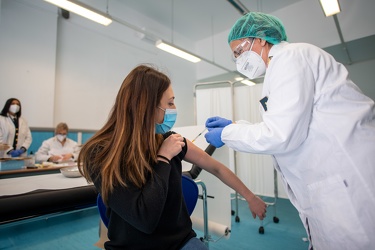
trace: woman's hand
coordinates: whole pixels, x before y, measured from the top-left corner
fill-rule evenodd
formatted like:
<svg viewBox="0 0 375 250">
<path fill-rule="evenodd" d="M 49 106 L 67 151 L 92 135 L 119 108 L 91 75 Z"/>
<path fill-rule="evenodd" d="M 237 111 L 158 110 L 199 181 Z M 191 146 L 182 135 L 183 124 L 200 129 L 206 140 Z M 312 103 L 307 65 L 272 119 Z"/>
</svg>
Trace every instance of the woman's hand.
<svg viewBox="0 0 375 250">
<path fill-rule="evenodd" d="M 179 134 L 172 134 L 167 138 L 165 139 L 160 148 L 157 154 L 160 155 L 161 155 L 169 159 L 170 160 L 179 153 L 180 153 L 182 149 L 185 145 L 183 137 Z"/>
<path fill-rule="evenodd" d="M 248 203 L 250 210 L 252 213 L 254 219 L 255 219 L 257 215 L 261 221 L 262 220 L 266 217 L 266 210 L 267 206 L 263 200 L 258 197 L 259 196 L 254 195 L 249 201 L 248 199 Z"/>
</svg>

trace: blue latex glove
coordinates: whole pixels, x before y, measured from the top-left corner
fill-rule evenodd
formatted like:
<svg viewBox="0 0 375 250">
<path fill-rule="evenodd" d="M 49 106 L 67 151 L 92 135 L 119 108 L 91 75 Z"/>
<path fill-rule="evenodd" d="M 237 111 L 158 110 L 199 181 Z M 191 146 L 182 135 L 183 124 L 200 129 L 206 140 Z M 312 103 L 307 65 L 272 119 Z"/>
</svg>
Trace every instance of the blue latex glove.
<svg viewBox="0 0 375 250">
<path fill-rule="evenodd" d="M 209 128 L 223 128 L 228 125 L 233 123 L 231 122 L 233 121 L 217 116 L 213 117 L 208 118 L 205 124 L 206 127 Z"/>
<path fill-rule="evenodd" d="M 17 157 L 24 153 L 25 151 L 21 149 L 17 149 L 19 150 L 13 150 L 10 152 L 8 153 L 13 157 Z"/>
<path fill-rule="evenodd" d="M 217 148 L 222 147 L 224 144 L 221 139 L 221 135 L 223 130 L 223 128 L 211 128 L 210 127 L 209 132 L 208 131 L 205 135 L 206 141 L 211 144 Z"/>
</svg>

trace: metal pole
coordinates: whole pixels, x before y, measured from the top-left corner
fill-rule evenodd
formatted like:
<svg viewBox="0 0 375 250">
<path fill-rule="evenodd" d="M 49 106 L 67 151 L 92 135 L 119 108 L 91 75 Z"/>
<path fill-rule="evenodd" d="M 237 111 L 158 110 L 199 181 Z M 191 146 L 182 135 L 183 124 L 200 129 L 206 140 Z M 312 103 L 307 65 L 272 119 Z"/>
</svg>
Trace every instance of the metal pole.
<svg viewBox="0 0 375 250">
<path fill-rule="evenodd" d="M 235 114 L 234 91 L 234 84 L 236 83 L 231 83 L 231 87 L 232 105 L 232 121 L 235 121 Z M 236 190 L 235 193 L 235 211 L 236 217 L 235 221 L 238 222 L 239 222 L 240 218 L 239 220 L 238 206 L 239 208 L 238 201 L 238 197 L 239 195 Z M 236 163 L 237 153 L 235 150 L 233 156 L 234 157 L 233 161 L 234 165 L 234 173 L 237 177 L 237 165 Z"/>
<path fill-rule="evenodd" d="M 206 185 L 200 180 L 196 180 L 195 182 L 202 187 L 202 191 L 203 209 L 204 227 L 204 243 L 208 248 L 209 246 L 209 242 L 211 238 L 210 234 L 209 236 L 208 225 L 208 218 L 207 199 L 207 192 Z"/>
</svg>

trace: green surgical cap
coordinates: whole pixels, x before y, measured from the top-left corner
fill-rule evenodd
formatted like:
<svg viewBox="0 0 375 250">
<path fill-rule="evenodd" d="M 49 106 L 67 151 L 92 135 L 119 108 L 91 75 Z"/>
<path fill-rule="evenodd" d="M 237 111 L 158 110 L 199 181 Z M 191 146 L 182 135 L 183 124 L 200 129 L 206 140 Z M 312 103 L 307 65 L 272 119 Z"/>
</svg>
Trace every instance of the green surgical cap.
<svg viewBox="0 0 375 250">
<path fill-rule="evenodd" d="M 279 19 L 274 16 L 258 12 L 251 12 L 246 14 L 236 21 L 230 32 L 228 36 L 228 43 L 234 40 L 251 37 L 259 38 L 267 41 L 272 44 L 277 44 L 283 41 L 287 41 L 287 36 L 284 27 L 282 23 Z"/>
</svg>

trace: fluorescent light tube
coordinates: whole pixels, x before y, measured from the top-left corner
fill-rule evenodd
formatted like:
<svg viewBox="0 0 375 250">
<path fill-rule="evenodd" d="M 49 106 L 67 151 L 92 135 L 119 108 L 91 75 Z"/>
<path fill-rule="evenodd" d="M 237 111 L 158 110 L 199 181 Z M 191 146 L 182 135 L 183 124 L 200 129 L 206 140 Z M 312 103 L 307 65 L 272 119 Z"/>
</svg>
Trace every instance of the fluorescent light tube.
<svg viewBox="0 0 375 250">
<path fill-rule="evenodd" d="M 55 5 L 61 8 L 79 15 L 106 26 L 108 26 L 112 21 L 109 16 L 109 15 L 95 9 L 78 1 L 72 0 L 43 0 L 45 1 Z"/>
<path fill-rule="evenodd" d="M 341 12 L 339 4 L 338 1 L 339 0 L 320 0 L 321 5 L 325 14 L 327 17 L 330 16 L 334 15 Z"/>
<path fill-rule="evenodd" d="M 244 80 L 240 82 L 244 84 L 246 84 L 244 85 L 253 86 L 257 84 L 249 80 Z"/>
<path fill-rule="evenodd" d="M 201 59 L 189 53 L 184 51 L 181 49 L 177 48 L 174 46 L 166 43 L 161 40 L 157 40 L 155 46 L 156 44 L 156 47 L 167 52 L 175 55 L 189 61 L 196 63 L 200 61 L 201 61 Z"/>
</svg>

